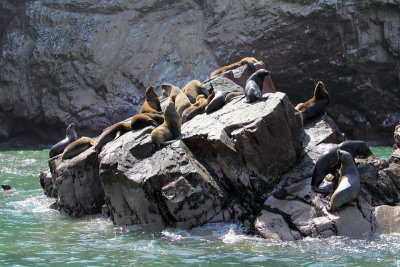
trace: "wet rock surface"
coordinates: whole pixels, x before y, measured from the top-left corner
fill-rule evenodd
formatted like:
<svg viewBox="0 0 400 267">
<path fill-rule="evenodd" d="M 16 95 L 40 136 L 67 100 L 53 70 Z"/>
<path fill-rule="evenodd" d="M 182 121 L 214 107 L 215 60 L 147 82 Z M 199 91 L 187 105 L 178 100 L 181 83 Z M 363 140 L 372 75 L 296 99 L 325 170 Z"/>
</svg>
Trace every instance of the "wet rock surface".
<svg viewBox="0 0 400 267">
<path fill-rule="evenodd" d="M 213 70 L 251 55 L 264 62 L 273 75 L 276 89 L 287 93 L 293 104 L 309 100 L 316 81 L 323 80 L 332 98 L 329 113 L 350 139 L 385 141 L 391 144 L 393 129 L 399 122 L 399 9 L 398 1 L 248 1 L 238 2 L 222 0 L 212 1 L 133 1 L 122 0 L 100 1 L 49 0 L 14 1 L 5 0 L 0 2 L 0 46 L 2 50 L 0 57 L 0 141 L 14 142 L 53 143 L 63 136 L 66 125 L 74 122 L 82 135 L 98 134 L 103 128 L 132 115 L 140 108 L 146 86 L 170 82 L 181 87 L 192 79 L 205 80 Z"/>
</svg>

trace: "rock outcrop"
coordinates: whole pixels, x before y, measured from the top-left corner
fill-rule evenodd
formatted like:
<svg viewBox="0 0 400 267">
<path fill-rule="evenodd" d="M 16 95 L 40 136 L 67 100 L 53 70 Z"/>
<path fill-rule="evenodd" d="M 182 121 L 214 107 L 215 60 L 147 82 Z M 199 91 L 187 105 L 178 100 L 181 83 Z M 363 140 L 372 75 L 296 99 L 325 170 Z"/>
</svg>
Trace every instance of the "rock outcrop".
<svg viewBox="0 0 400 267">
<path fill-rule="evenodd" d="M 327 237 L 337 235 L 355 237 L 360 237 L 374 232 L 387 234 L 400 233 L 398 225 L 398 218 L 399 206 L 392 206 L 400 204 L 400 165 L 377 158 L 373 155 L 365 159 L 356 159 L 360 175 L 362 190 L 357 200 L 350 203 L 340 210 L 335 212 L 327 212 L 325 206 L 326 202 L 325 195 L 314 192 L 311 187 L 311 178 L 314 165 L 319 156 L 332 147 L 333 143 L 339 143 L 343 141 L 343 137 L 331 120 L 322 120 L 305 126 L 305 133 L 303 137 L 304 154 L 299 164 L 284 175 L 274 191 L 269 194 L 263 206 L 263 210 L 255 221 L 254 225 L 257 233 L 265 238 L 270 238 L 280 240 L 295 240 L 307 237 Z"/>
<path fill-rule="evenodd" d="M 135 113 L 139 108 L 146 86 L 167 82 L 182 86 L 192 79 L 205 80 L 214 69 L 251 55 L 265 62 L 273 74 L 276 90 L 286 92 L 294 105 L 310 98 L 316 82 L 322 79 L 331 95 L 333 103 L 328 111 L 349 138 L 380 141 L 391 140 L 394 127 L 400 123 L 399 88 L 399 23 L 400 4 L 396 1 L 373 0 L 365 1 L 292 1 L 247 1 L 237 2 L 228 0 L 206 1 L 143 1 L 113 0 L 109 1 L 45 0 L 17 1 L 3 0 L 0 4 L 0 111 L 0 142 L 54 142 L 63 136 L 66 125 L 74 122 L 82 135 L 93 135 L 106 127 Z"/>
<path fill-rule="evenodd" d="M 273 188 L 279 176 L 293 166 L 301 152 L 300 136 L 302 129 L 301 117 L 295 115 L 295 111 L 287 96 L 281 92 L 270 96 L 269 100 L 246 104 L 244 96 L 229 103 L 221 109 L 210 114 L 199 115 L 182 126 L 182 140 L 177 140 L 156 152 L 149 135 L 152 127 L 146 128 L 140 131 L 130 132 L 105 146 L 99 156 L 101 181 L 105 192 L 110 202 L 109 207 L 113 221 L 117 224 L 135 224 L 144 228 L 157 229 L 168 227 L 190 228 L 211 222 L 243 221 L 256 214 L 261 209 L 265 194 Z"/>
<path fill-rule="evenodd" d="M 89 214 L 100 213 L 104 202 L 104 191 L 99 178 L 98 158 L 93 146 L 73 159 L 63 162 L 60 155 L 54 157 L 49 160 L 50 171 L 52 178 L 52 182 L 57 191 L 57 197 L 55 205 L 51 207 L 58 210 L 63 214 L 73 217 L 78 217 Z"/>
</svg>

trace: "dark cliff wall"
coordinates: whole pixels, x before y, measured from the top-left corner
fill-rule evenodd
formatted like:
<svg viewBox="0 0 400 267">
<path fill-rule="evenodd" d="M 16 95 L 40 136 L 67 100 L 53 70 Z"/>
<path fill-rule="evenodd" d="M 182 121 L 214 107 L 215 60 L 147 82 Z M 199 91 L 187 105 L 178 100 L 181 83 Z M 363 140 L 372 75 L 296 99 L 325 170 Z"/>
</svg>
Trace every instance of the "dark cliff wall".
<svg viewBox="0 0 400 267">
<path fill-rule="evenodd" d="M 52 142 L 62 137 L 66 124 L 74 122 L 80 134 L 94 134 L 110 124 L 130 116 L 137 111 L 142 100 L 145 86 L 169 82 L 182 86 L 191 79 L 205 80 L 213 69 L 246 56 L 254 56 L 264 61 L 272 73 L 277 90 L 286 92 L 294 104 L 305 101 L 312 95 L 314 84 L 319 80 L 323 80 L 332 97 L 329 113 L 350 138 L 386 141 L 391 139 L 394 127 L 400 123 L 399 63 L 400 5 L 397 1 L 385 0 L 355 1 L 289 1 L 183 1 L 155 0 L 151 1 L 103 0 L 42 0 L 38 1 L 3 1 L 0 5 L 0 43 L 2 50 L 0 57 L 0 141 Z"/>
</svg>

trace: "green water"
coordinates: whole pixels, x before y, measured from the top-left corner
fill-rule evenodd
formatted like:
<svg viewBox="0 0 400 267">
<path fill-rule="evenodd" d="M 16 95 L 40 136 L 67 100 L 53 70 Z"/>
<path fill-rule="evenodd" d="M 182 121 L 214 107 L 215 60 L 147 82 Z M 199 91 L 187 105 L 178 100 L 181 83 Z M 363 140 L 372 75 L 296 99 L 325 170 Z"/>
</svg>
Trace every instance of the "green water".
<svg viewBox="0 0 400 267">
<path fill-rule="evenodd" d="M 132 227 L 114 227 L 111 222 L 96 216 L 74 219 L 62 216 L 55 211 L 48 209 L 53 200 L 45 197 L 39 183 L 38 173 L 47 165 L 48 148 L 32 147 L 0 147 L 0 183 L 9 183 L 15 188 L 13 194 L 0 193 L 0 266 L 149 266 L 153 265 L 164 266 L 218 266 L 225 265 L 250 266 L 400 266 L 400 236 L 378 236 L 355 239 L 336 237 L 325 239 L 311 239 L 293 242 L 277 242 L 244 235 L 240 226 L 233 224 L 211 224 L 188 231 L 172 229 L 156 232 L 141 231 Z M 378 156 L 387 158 L 388 154 Z"/>
</svg>

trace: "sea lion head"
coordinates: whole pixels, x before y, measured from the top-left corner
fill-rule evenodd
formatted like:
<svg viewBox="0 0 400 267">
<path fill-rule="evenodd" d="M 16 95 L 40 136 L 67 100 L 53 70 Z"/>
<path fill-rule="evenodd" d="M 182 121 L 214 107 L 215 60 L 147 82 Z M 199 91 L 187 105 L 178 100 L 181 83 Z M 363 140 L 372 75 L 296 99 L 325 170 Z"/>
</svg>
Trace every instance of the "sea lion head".
<svg viewBox="0 0 400 267">
<path fill-rule="evenodd" d="M 163 91 L 163 95 L 168 96 L 171 94 L 171 90 L 173 86 L 172 84 L 164 83 L 160 85 L 162 86 L 161 87 Z"/>
<path fill-rule="evenodd" d="M 8 191 L 11 190 L 11 186 L 7 184 L 2 184 L 1 187 L 2 187 L 4 191 Z"/>
<path fill-rule="evenodd" d="M 267 76 L 271 73 L 269 71 L 265 69 L 260 69 L 262 70 L 258 70 L 258 73 L 263 76 Z"/>
<path fill-rule="evenodd" d="M 146 99 L 154 99 L 158 98 L 158 96 L 155 91 L 153 86 L 150 86 L 146 89 L 145 93 Z"/>
<path fill-rule="evenodd" d="M 205 99 L 205 95 L 203 94 L 201 94 L 196 97 L 196 102 L 197 102 L 203 98 Z"/>
<path fill-rule="evenodd" d="M 322 81 L 319 81 L 316 86 L 314 92 L 314 97 L 318 100 L 322 98 L 327 98 L 329 101 L 329 94 L 326 90 L 324 85 Z"/>
<path fill-rule="evenodd" d="M 341 164 L 350 163 L 354 162 L 352 155 L 348 152 L 347 151 L 338 149 L 337 152 L 338 159 L 343 163 Z"/>
<path fill-rule="evenodd" d="M 74 123 L 72 123 L 67 127 L 66 132 L 66 137 L 71 138 L 75 138 L 76 140 L 77 136 L 75 129 L 74 124 Z"/>
</svg>

